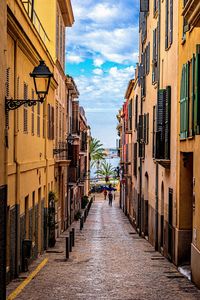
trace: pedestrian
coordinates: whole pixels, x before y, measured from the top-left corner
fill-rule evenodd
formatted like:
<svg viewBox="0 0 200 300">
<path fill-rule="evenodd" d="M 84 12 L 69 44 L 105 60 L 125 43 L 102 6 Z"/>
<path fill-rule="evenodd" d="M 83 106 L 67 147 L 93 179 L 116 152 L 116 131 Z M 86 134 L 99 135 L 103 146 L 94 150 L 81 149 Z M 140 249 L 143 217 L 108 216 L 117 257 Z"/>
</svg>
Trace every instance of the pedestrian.
<svg viewBox="0 0 200 300">
<path fill-rule="evenodd" d="M 104 192 L 104 200 L 106 200 L 107 192 L 107 190 L 105 188 L 103 192 Z"/>
<path fill-rule="evenodd" d="M 111 189 L 108 194 L 109 204 L 111 206 L 112 206 L 113 194 Z"/>
</svg>

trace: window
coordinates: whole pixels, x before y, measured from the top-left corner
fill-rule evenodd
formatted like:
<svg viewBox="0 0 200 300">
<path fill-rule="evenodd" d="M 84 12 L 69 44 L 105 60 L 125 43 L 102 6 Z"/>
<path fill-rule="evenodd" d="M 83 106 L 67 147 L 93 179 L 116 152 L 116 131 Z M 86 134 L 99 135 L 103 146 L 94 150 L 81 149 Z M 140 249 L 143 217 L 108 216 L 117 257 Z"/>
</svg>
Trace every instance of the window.
<svg viewBox="0 0 200 300">
<path fill-rule="evenodd" d="M 138 119 L 138 95 L 136 95 L 135 102 L 135 128 L 137 131 Z"/>
<path fill-rule="evenodd" d="M 129 102 L 128 107 L 128 130 L 132 130 L 132 98 Z"/>
<path fill-rule="evenodd" d="M 134 155 L 133 159 L 134 165 L 133 169 L 134 173 L 134 176 L 137 177 L 137 143 L 134 143 L 134 152 L 133 150 Z"/>
<path fill-rule="evenodd" d="M 149 10 L 149 0 L 140 0 L 140 12 L 148 12 Z"/>
<path fill-rule="evenodd" d="M 28 239 L 29 237 L 29 196 L 26 196 L 25 199 L 25 238 Z"/>
<path fill-rule="evenodd" d="M 156 131 L 155 133 L 156 129 L 156 106 L 153 106 L 153 133 L 152 148 L 152 156 L 155 157 L 155 137 Z"/>
<path fill-rule="evenodd" d="M 148 75 L 150 71 L 150 42 L 149 42 L 145 50 L 145 75 Z"/>
<path fill-rule="evenodd" d="M 28 106 L 26 103 L 23 107 L 23 129 L 24 133 L 28 133 Z M 24 99 L 27 100 L 28 100 L 28 86 L 25 82 L 24 84 Z"/>
<path fill-rule="evenodd" d="M 38 101 L 37 108 L 37 134 L 39 138 L 40 135 L 40 104 Z"/>
<path fill-rule="evenodd" d="M 147 144 L 149 143 L 149 113 L 145 113 L 147 114 L 144 114 L 144 143 Z"/>
<path fill-rule="evenodd" d="M 45 108 L 43 104 L 43 138 L 47 137 L 46 136 L 46 132 L 45 119 Z"/>
<path fill-rule="evenodd" d="M 48 136 L 47 134 L 48 139 L 53 140 L 54 138 L 54 107 L 52 107 L 49 103 L 48 106 Z"/>
<path fill-rule="evenodd" d="M 141 42 L 144 43 L 145 39 L 146 41 L 147 33 L 147 13 L 143 12 L 140 12 L 140 24 L 139 28 L 140 26 L 141 38 Z"/>
<path fill-rule="evenodd" d="M 32 238 L 31 238 L 34 243 L 35 241 L 35 237 L 36 233 L 35 230 L 36 232 L 35 228 L 36 230 L 35 226 L 36 228 L 35 224 L 36 226 L 35 218 L 36 220 L 35 216 L 36 212 L 35 205 L 35 191 L 33 191 L 32 194 Z"/>
<path fill-rule="evenodd" d="M 34 134 L 34 112 L 35 106 L 31 106 L 33 107 L 30 109 L 32 109 L 31 114 L 31 132 L 33 136 Z M 32 90 L 32 101 L 34 98 L 34 90 Z"/>
<path fill-rule="evenodd" d="M 168 49 L 171 45 L 173 41 L 173 0 L 165 0 L 166 2 L 166 6 L 165 23 L 165 49 Z"/>
<path fill-rule="evenodd" d="M 157 82 L 158 78 L 158 30 L 156 27 L 153 31 L 153 51 L 152 68 L 152 83 L 153 83 Z"/>
<path fill-rule="evenodd" d="M 171 115 L 171 87 L 167 85 L 166 89 L 163 89 L 158 91 L 157 110 L 157 119 L 156 142 L 155 157 L 158 159 L 165 159 L 169 160 L 170 158 L 170 137 Z"/>
<path fill-rule="evenodd" d="M 200 117 L 199 100 L 200 102 L 199 95 L 199 83 L 200 61 L 200 45 L 197 45 L 196 56 L 194 54 L 190 61 L 183 65 L 182 70 L 181 85 L 180 98 L 180 139 L 184 139 L 195 134 L 200 134 Z"/>
<path fill-rule="evenodd" d="M 6 97 L 9 98 L 10 94 L 10 68 L 7 68 L 6 71 L 6 80 L 5 87 Z M 9 128 L 9 115 L 7 110 L 6 115 L 6 128 Z M 8 144 L 6 141 L 6 145 L 8 146 Z"/>
<path fill-rule="evenodd" d="M 153 5 L 154 5 L 153 8 L 154 16 L 158 10 L 158 0 L 154 0 Z"/>
<path fill-rule="evenodd" d="M 59 52 L 59 15 L 58 8 L 57 8 L 56 23 L 56 54 L 58 58 Z"/>
</svg>

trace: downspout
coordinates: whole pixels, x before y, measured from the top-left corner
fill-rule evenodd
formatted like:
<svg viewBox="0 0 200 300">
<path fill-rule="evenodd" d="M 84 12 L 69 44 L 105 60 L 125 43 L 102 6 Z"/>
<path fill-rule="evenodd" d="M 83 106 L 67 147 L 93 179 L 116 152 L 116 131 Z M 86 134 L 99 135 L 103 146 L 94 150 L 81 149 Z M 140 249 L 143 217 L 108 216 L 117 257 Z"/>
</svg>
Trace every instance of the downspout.
<svg viewBox="0 0 200 300">
<path fill-rule="evenodd" d="M 142 157 L 140 157 L 140 179 L 139 194 L 139 235 L 141 235 L 142 231 L 142 223 L 141 225 L 142 217 L 141 203 L 142 193 L 142 168 L 143 170 L 142 165 Z M 140 112 L 141 116 L 143 113 L 143 101 L 141 96 L 141 101 Z"/>
<path fill-rule="evenodd" d="M 20 169 L 20 164 L 18 160 L 19 145 L 18 140 L 18 131 L 19 131 L 18 127 L 18 123 L 19 113 L 17 109 L 14 112 L 14 154 L 13 152 L 14 158 L 14 162 L 16 166 L 16 183 L 15 187 L 16 203 L 16 217 L 15 222 L 16 232 L 15 253 L 15 276 L 16 278 L 19 274 L 20 254 L 20 184 L 21 186 L 20 179 L 21 172 Z M 18 96 L 17 93 L 17 75 L 18 71 L 17 60 L 17 56 L 18 42 L 17 39 L 14 43 L 14 97 L 16 100 Z"/>
<path fill-rule="evenodd" d="M 158 193 L 159 175 L 159 167 L 157 162 L 156 161 L 156 165 L 155 182 L 155 219 L 155 250 L 158 250 Z M 160 28 L 161 10 L 161 5 L 159 0 L 158 2 L 158 79 L 157 90 L 157 94 L 158 94 L 160 87 Z M 158 100 L 158 97 L 157 98 Z"/>
</svg>

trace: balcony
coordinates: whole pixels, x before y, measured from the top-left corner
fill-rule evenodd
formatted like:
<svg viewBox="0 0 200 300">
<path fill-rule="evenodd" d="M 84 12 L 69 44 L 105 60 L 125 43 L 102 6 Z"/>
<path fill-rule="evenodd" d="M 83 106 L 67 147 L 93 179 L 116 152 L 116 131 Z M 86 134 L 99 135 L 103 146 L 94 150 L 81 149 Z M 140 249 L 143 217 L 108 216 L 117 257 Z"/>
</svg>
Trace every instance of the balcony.
<svg viewBox="0 0 200 300">
<path fill-rule="evenodd" d="M 22 0 L 23 5 L 25 9 L 26 10 L 29 17 L 35 28 L 39 34 L 42 40 L 47 47 L 47 42 L 49 42 L 50 41 L 48 36 L 41 22 L 34 9 L 34 5 L 32 0 L 25 0 L 27 1 Z"/>
<path fill-rule="evenodd" d="M 83 141 L 81 143 L 80 151 L 80 155 L 86 155 L 87 153 L 87 143 Z"/>
<path fill-rule="evenodd" d="M 56 164 L 58 164 L 60 166 L 66 166 L 70 164 L 70 159 L 69 161 L 68 156 L 67 143 L 65 142 L 61 142 L 57 143 L 55 150 L 54 148 L 53 150 L 53 154 L 55 159 Z"/>
<path fill-rule="evenodd" d="M 162 142 L 161 133 L 159 130 L 157 133 L 156 131 L 156 146 L 155 161 L 159 164 L 166 169 L 170 169 L 171 163 L 171 161 L 169 157 L 169 150 L 167 151 L 165 144 Z"/>
<path fill-rule="evenodd" d="M 183 5 L 184 5 L 182 14 L 185 20 L 187 21 L 188 25 L 188 26 L 199 27 L 200 25 L 200 1 L 198 0 L 185 0 L 183 1 Z"/>
<path fill-rule="evenodd" d="M 78 177 L 78 171 L 77 167 L 71 166 L 70 165 L 68 172 L 68 177 L 69 185 L 72 184 L 72 185 L 77 183 Z"/>
</svg>

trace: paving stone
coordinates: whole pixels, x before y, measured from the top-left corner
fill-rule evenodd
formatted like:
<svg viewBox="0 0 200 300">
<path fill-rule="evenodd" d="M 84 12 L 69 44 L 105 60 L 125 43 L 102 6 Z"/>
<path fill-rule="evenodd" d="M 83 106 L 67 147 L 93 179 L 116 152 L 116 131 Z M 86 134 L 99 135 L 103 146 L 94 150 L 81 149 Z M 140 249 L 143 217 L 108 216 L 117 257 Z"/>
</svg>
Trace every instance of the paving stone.
<svg viewBox="0 0 200 300">
<path fill-rule="evenodd" d="M 72 224 L 76 229 L 76 234 L 75 245 L 68 261 L 64 261 L 65 249 L 65 240 L 66 232 L 61 236 L 53 251 L 42 256 L 40 260 L 46 257 L 49 257 L 49 262 L 29 284 L 16 299 L 27 300 L 27 299 L 42 300 L 51 299 L 80 300 L 141 300 L 146 299 L 155 300 L 160 299 L 181 300 L 200 299 L 200 291 L 195 286 L 179 273 L 175 266 L 157 252 L 155 252 L 153 248 L 146 240 L 139 237 L 136 233 L 119 208 L 118 201 L 115 200 L 112 207 L 99 196 L 93 204 L 86 222 L 82 231 L 79 230 L 79 222 Z M 18 285 L 13 282 L 8 285 L 8 294 Z M 35 268 L 33 264 L 30 268 Z"/>
</svg>

